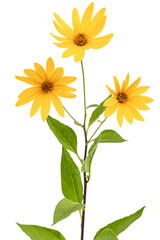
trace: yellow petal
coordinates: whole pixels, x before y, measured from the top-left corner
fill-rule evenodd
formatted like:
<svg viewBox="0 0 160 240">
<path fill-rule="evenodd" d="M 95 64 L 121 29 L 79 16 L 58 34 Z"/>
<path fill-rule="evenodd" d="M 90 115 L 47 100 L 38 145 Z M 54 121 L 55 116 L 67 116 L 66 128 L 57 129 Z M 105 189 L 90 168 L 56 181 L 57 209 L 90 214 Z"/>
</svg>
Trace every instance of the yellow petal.
<svg viewBox="0 0 160 240">
<path fill-rule="evenodd" d="M 129 96 L 133 96 L 145 93 L 150 87 L 148 86 L 142 86 L 140 87 L 139 87 L 131 91 L 130 90 Z"/>
<path fill-rule="evenodd" d="M 70 48 L 75 45 L 72 43 L 52 43 L 58 47 L 63 48 Z"/>
<path fill-rule="evenodd" d="M 60 116 L 64 117 L 64 109 L 62 103 L 59 99 L 55 94 L 52 94 L 51 97 L 52 102 L 55 108 Z"/>
<path fill-rule="evenodd" d="M 127 101 L 127 105 L 133 108 L 140 110 L 147 110 L 150 108 L 143 103 L 139 102 L 137 102 L 132 100 L 128 100 L 130 101 Z"/>
<path fill-rule="evenodd" d="M 116 92 L 111 89 L 108 85 L 105 86 L 109 89 L 108 90 L 112 96 L 113 95 L 115 98 L 117 96 Z"/>
<path fill-rule="evenodd" d="M 77 46 L 70 48 L 64 51 L 62 55 L 62 59 L 63 58 L 69 57 L 75 54 L 77 47 Z"/>
<path fill-rule="evenodd" d="M 51 105 L 51 101 L 49 95 L 50 94 L 44 94 L 40 97 L 42 98 L 41 103 L 41 117 L 43 121 L 45 121 L 49 114 L 50 109 Z"/>
<path fill-rule="evenodd" d="M 74 7 L 72 14 L 72 21 L 73 27 L 76 32 L 79 31 L 80 31 L 80 20 L 78 10 L 75 8 Z"/>
<path fill-rule="evenodd" d="M 57 83 L 54 87 L 54 91 L 55 90 L 59 91 L 57 90 L 63 91 L 72 92 L 76 91 L 76 89 L 71 87 L 58 84 Z"/>
<path fill-rule="evenodd" d="M 67 98 L 74 98 L 77 96 L 75 94 L 66 92 L 62 92 L 54 91 L 55 94 L 60 97 Z"/>
<path fill-rule="evenodd" d="M 53 22 L 55 27 L 58 32 L 62 35 L 69 38 L 73 38 L 71 37 L 74 36 L 67 31 L 61 27 L 54 21 Z"/>
<path fill-rule="evenodd" d="M 87 8 L 84 13 L 82 18 L 81 25 L 81 31 L 85 32 L 87 29 L 91 21 L 92 16 L 94 7 L 94 3 L 92 2 Z"/>
<path fill-rule="evenodd" d="M 135 81 L 126 89 L 125 93 L 129 93 L 135 89 L 139 84 L 141 80 L 141 78 L 139 78 Z"/>
<path fill-rule="evenodd" d="M 24 72 L 28 77 L 33 79 L 40 83 L 42 83 L 42 81 L 43 81 L 35 71 L 31 69 L 25 69 Z"/>
<path fill-rule="evenodd" d="M 121 104 L 123 109 L 123 114 L 126 120 L 131 124 L 132 124 L 133 120 L 133 114 L 130 109 L 130 107 L 126 104 Z"/>
<path fill-rule="evenodd" d="M 56 19 L 59 24 L 60 26 L 61 24 L 61 27 L 65 29 L 72 37 L 73 33 L 73 29 L 66 24 L 55 12 L 54 15 Z"/>
<path fill-rule="evenodd" d="M 73 82 L 77 79 L 76 77 L 66 76 L 64 77 L 63 77 L 58 81 L 56 82 L 62 84 L 67 85 Z"/>
<path fill-rule="evenodd" d="M 103 16 L 103 17 L 97 26 L 95 26 L 94 31 L 93 31 L 89 34 L 88 34 L 90 38 L 94 38 L 95 37 L 99 34 L 100 34 L 104 27 L 106 22 L 106 16 Z"/>
<path fill-rule="evenodd" d="M 126 88 L 127 89 L 129 82 L 129 73 L 128 73 L 125 80 L 124 80 L 121 88 L 121 92 L 125 92 Z"/>
<path fill-rule="evenodd" d="M 103 106 L 109 106 L 109 107 L 116 104 L 117 102 L 117 100 L 113 97 L 108 98 L 104 103 Z"/>
<path fill-rule="evenodd" d="M 47 78 L 46 72 L 44 68 L 39 64 L 38 63 L 34 63 L 35 70 L 36 72 L 40 77 L 44 82 Z"/>
<path fill-rule="evenodd" d="M 32 88 L 29 88 L 25 90 L 18 96 L 19 98 L 19 99 L 16 104 L 16 106 L 20 106 L 25 104 L 33 100 L 40 92 L 40 88 L 34 87 L 30 87 Z"/>
<path fill-rule="evenodd" d="M 118 106 L 118 103 L 110 107 L 107 107 L 104 113 L 104 117 L 108 117 L 112 115 L 116 110 Z"/>
<path fill-rule="evenodd" d="M 85 55 L 84 49 L 81 47 L 80 47 L 76 49 L 76 52 L 74 58 L 75 62 L 79 62 L 80 61 L 84 58 L 84 53 Z"/>
<path fill-rule="evenodd" d="M 88 30 L 87 28 L 87 33 L 90 34 L 96 30 L 99 26 L 104 16 L 104 15 L 106 8 L 102 8 L 101 10 L 97 12 L 97 13 L 93 18 L 90 24 Z"/>
<path fill-rule="evenodd" d="M 120 128 L 122 126 L 123 120 L 123 109 L 122 104 L 119 103 L 118 105 L 117 116 L 117 120 L 119 124 Z"/>
<path fill-rule="evenodd" d="M 21 99 L 21 98 L 16 102 L 16 106 L 21 106 L 30 102 L 36 97 L 34 96 L 35 97 L 32 96 L 30 97 L 29 97 L 25 99 Z"/>
<path fill-rule="evenodd" d="M 129 100 L 131 100 L 144 103 L 145 104 L 150 103 L 154 100 L 152 98 L 145 96 L 144 96 L 138 95 L 140 96 L 135 96 L 129 97 Z"/>
<path fill-rule="evenodd" d="M 55 67 L 54 62 L 51 57 L 49 58 L 48 59 L 46 65 L 46 69 L 47 75 L 49 79 L 50 80 L 54 73 L 54 71 Z"/>
<path fill-rule="evenodd" d="M 42 94 L 39 94 L 36 98 L 35 96 L 35 100 L 34 100 L 31 108 L 30 115 L 31 117 L 36 114 L 36 113 L 40 107 L 41 106 L 41 102 L 43 98 L 42 99 Z"/>
<path fill-rule="evenodd" d="M 114 79 L 114 83 L 116 91 L 118 94 L 120 91 L 120 86 L 117 78 L 115 76 L 113 77 Z"/>
<path fill-rule="evenodd" d="M 144 119 L 140 113 L 135 109 L 130 107 L 130 109 L 132 112 L 133 116 L 136 120 L 143 121 L 144 121 Z"/>
<path fill-rule="evenodd" d="M 51 33 L 50 33 L 55 39 L 61 42 L 66 43 L 72 43 L 73 41 L 72 40 L 67 38 L 59 37 Z"/>
<path fill-rule="evenodd" d="M 52 80 L 54 83 L 60 79 L 61 79 L 64 73 L 64 71 L 63 67 L 58 67 L 60 68 L 56 68 L 56 71 L 55 69 L 54 73 L 52 77 Z"/>
<path fill-rule="evenodd" d="M 113 34 L 110 34 L 105 36 L 97 38 L 96 38 L 91 41 L 91 48 L 96 49 L 102 48 L 103 47 L 108 44 L 113 36 Z"/>
<path fill-rule="evenodd" d="M 41 88 L 39 87 L 32 87 L 27 89 L 26 89 L 22 92 L 20 93 L 18 97 L 21 98 L 25 98 L 29 96 L 36 95 L 36 94 L 41 92 Z"/>
<path fill-rule="evenodd" d="M 15 76 L 15 78 L 19 80 L 27 83 L 31 85 L 37 86 L 41 85 L 39 84 L 41 83 L 36 80 L 28 77 L 19 76 Z"/>
</svg>

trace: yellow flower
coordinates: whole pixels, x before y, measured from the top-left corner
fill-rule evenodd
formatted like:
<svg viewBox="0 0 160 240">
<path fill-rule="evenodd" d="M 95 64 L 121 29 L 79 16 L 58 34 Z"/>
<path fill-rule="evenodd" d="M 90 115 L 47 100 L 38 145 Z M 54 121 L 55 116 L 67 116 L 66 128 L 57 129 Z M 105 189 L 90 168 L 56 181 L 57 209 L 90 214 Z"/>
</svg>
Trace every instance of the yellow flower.
<svg viewBox="0 0 160 240">
<path fill-rule="evenodd" d="M 117 108 L 117 120 L 121 128 L 123 120 L 123 114 L 125 118 L 131 125 L 132 123 L 134 118 L 140 121 L 144 121 L 143 117 L 141 115 L 136 109 L 141 110 L 148 110 L 149 108 L 146 104 L 150 103 L 154 100 L 152 98 L 145 96 L 140 95 L 142 94 L 148 90 L 150 88 L 147 86 L 136 87 L 139 85 L 141 78 L 139 78 L 135 81 L 128 87 L 129 83 L 129 74 L 128 74 L 125 80 L 124 80 L 121 89 L 119 83 L 116 77 L 114 77 L 114 81 L 116 92 L 111 89 L 106 85 L 109 91 L 112 95 L 112 97 L 108 99 L 104 102 L 104 106 L 108 106 L 107 107 L 104 113 L 104 117 L 108 117 L 112 115 L 116 110 Z"/>
<path fill-rule="evenodd" d="M 73 29 L 66 24 L 58 15 L 54 13 L 54 15 L 58 23 L 58 25 L 54 20 L 53 22 L 56 29 L 60 34 L 64 36 L 65 37 L 59 37 L 52 34 L 53 37 L 57 40 L 61 42 L 62 43 L 53 43 L 57 46 L 63 48 L 68 48 L 64 52 L 62 56 L 64 58 L 74 55 L 74 58 L 75 62 L 81 61 L 84 57 L 85 50 L 90 49 L 88 48 L 98 49 L 103 47 L 107 44 L 108 44 L 112 37 L 113 37 L 113 33 L 102 37 L 95 38 L 103 29 L 106 21 L 105 8 L 102 9 L 92 18 L 93 11 L 94 7 L 94 3 L 91 3 L 87 8 L 84 13 L 81 21 L 80 22 L 79 14 L 76 8 L 73 9 L 72 18 Z"/>
<path fill-rule="evenodd" d="M 33 86 L 25 90 L 19 95 L 19 99 L 16 104 L 16 106 L 20 106 L 25 104 L 33 100 L 35 100 L 34 101 L 31 108 L 30 114 L 31 118 L 38 110 L 41 106 L 41 116 L 43 121 L 45 121 L 49 113 L 51 105 L 51 101 L 53 104 L 60 116 L 64 117 L 64 109 L 59 97 L 69 98 L 73 98 L 77 96 L 76 95 L 70 92 L 74 92 L 76 89 L 66 86 L 76 80 L 76 77 L 66 76 L 63 77 L 64 71 L 62 67 L 57 68 L 55 69 L 54 63 L 52 59 L 53 58 L 48 58 L 46 65 L 46 71 L 40 64 L 36 63 L 34 64 L 35 70 L 27 69 L 24 70 L 24 73 L 28 76 L 26 77 L 20 76 L 16 76 L 16 79 L 20 80 L 29 84 Z"/>
</svg>

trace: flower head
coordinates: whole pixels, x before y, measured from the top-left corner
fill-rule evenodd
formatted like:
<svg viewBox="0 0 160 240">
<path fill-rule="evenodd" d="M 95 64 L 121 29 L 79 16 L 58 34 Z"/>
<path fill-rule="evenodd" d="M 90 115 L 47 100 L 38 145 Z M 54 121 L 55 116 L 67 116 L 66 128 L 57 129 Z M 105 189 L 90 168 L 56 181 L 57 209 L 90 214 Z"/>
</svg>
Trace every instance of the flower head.
<svg viewBox="0 0 160 240">
<path fill-rule="evenodd" d="M 27 77 L 20 76 L 16 76 L 16 79 L 20 80 L 29 84 L 33 86 L 25 90 L 19 95 L 19 99 L 16 104 L 16 106 L 20 106 L 25 104 L 33 100 L 34 100 L 31 109 L 30 116 L 32 117 L 38 110 L 41 106 L 41 116 L 43 121 L 45 121 L 49 113 L 51 105 L 51 101 L 53 104 L 60 116 L 64 117 L 64 109 L 59 97 L 69 98 L 73 98 L 77 96 L 76 95 L 70 92 L 74 92 L 76 89 L 66 86 L 76 80 L 76 77 L 73 77 L 69 76 L 63 77 L 64 71 L 62 67 L 57 68 L 55 69 L 54 63 L 51 57 L 47 60 L 46 67 L 46 71 L 40 64 L 36 63 L 34 64 L 35 70 L 27 69 L 24 70 L 24 74 L 25 73 Z"/>
<path fill-rule="evenodd" d="M 141 115 L 136 109 L 141 110 L 148 110 L 149 108 L 146 104 L 150 103 L 154 100 L 152 98 L 145 96 L 140 95 L 142 94 L 148 90 L 149 88 L 148 86 L 144 86 L 138 87 L 138 86 L 140 82 L 141 78 L 139 78 L 135 81 L 128 87 L 129 83 L 129 74 L 128 74 L 125 80 L 124 80 L 121 89 L 119 83 L 116 77 L 114 77 L 114 81 L 116 92 L 111 89 L 106 85 L 109 91 L 112 95 L 112 97 L 107 99 L 104 103 L 104 106 L 108 106 L 107 107 L 104 113 L 104 117 L 108 117 L 111 116 L 117 109 L 117 120 L 120 126 L 122 126 L 123 118 L 123 114 L 125 118 L 130 124 L 132 124 L 133 120 L 133 118 L 140 121 L 144 121 L 143 117 Z"/>
<path fill-rule="evenodd" d="M 57 46 L 63 48 L 68 48 L 64 52 L 62 56 L 63 58 L 68 57 L 74 55 L 75 62 L 81 61 L 83 59 L 85 51 L 86 50 L 90 48 L 97 49 L 104 47 L 105 45 L 109 43 L 114 34 L 110 34 L 102 37 L 95 38 L 103 29 L 106 21 L 105 8 L 102 9 L 92 18 L 93 11 L 94 7 L 94 3 L 91 3 L 87 8 L 84 13 L 81 22 L 80 19 L 79 14 L 76 8 L 73 9 L 72 18 L 73 29 L 66 24 L 58 15 L 54 13 L 54 15 L 58 23 L 58 25 L 54 20 L 53 22 L 57 31 L 62 35 L 65 37 L 59 37 L 52 34 L 52 36 L 57 40 L 61 42 L 59 43 L 53 43 Z"/>
</svg>

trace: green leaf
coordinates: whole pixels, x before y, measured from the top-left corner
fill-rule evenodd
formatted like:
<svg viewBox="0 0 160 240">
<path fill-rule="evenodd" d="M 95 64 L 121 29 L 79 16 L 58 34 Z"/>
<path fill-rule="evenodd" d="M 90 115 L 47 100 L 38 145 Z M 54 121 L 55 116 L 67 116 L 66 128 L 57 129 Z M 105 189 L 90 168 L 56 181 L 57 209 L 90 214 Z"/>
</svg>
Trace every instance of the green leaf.
<svg viewBox="0 0 160 240">
<path fill-rule="evenodd" d="M 80 172 L 77 166 L 74 162 L 67 150 L 64 148 L 62 148 L 61 168 L 61 177 L 62 191 L 64 196 L 74 202 L 78 202 L 81 203 L 83 198 L 83 188 L 81 180 Z"/>
<path fill-rule="evenodd" d="M 88 106 L 87 107 L 86 109 L 93 107 L 96 107 L 100 105 L 97 104 L 92 104 Z"/>
<path fill-rule="evenodd" d="M 87 157 L 82 165 L 81 170 L 83 172 L 87 172 L 89 173 L 89 177 L 88 181 L 90 179 L 91 171 L 91 166 L 92 160 L 98 145 L 99 141 L 99 137 L 97 137 L 94 142 L 91 146 L 88 152 L 88 156 Z"/>
<path fill-rule="evenodd" d="M 72 128 L 71 128 L 55 119 L 48 115 L 47 122 L 50 128 L 61 144 L 67 149 L 77 154 L 77 137 L 75 133 Z"/>
<path fill-rule="evenodd" d="M 24 232 L 33 240 L 47 240 L 45 239 L 50 240 L 65 240 L 64 236 L 59 232 L 55 230 L 39 226 L 33 225 L 22 225 L 17 223 L 17 224 L 22 230 Z"/>
<path fill-rule="evenodd" d="M 99 136 L 99 143 L 119 143 L 127 141 L 121 137 L 116 131 L 112 130 L 105 130 L 101 132 Z"/>
<path fill-rule="evenodd" d="M 74 124 L 78 126 L 81 126 L 83 129 L 83 125 L 80 123 L 76 121 L 74 121 Z"/>
<path fill-rule="evenodd" d="M 100 103 L 101 104 L 97 106 L 99 107 L 95 107 L 97 108 L 93 111 L 89 120 L 89 123 L 88 128 L 98 119 L 101 114 L 105 111 L 106 107 L 103 106 L 104 102 L 110 97 L 112 96 L 110 94 L 104 101 Z"/>
<path fill-rule="evenodd" d="M 96 239 L 103 231 L 107 229 L 111 229 L 115 234 L 117 236 L 124 231 L 135 221 L 139 218 L 140 218 L 142 214 L 145 207 L 142 208 L 136 212 L 132 214 L 131 215 L 118 220 L 112 223 L 111 223 L 104 227 L 99 230 L 96 234 L 94 239 Z"/>
<path fill-rule="evenodd" d="M 84 204 L 81 204 L 77 202 L 74 202 L 66 198 L 65 198 L 61 200 L 57 205 L 55 209 L 54 214 L 53 224 L 55 224 L 60 221 L 66 218 L 72 214 L 74 212 L 81 209 L 82 208 L 84 208 Z"/>
<path fill-rule="evenodd" d="M 102 231 L 98 236 L 93 239 L 95 240 L 118 240 L 117 237 L 111 229 L 106 229 Z"/>
</svg>

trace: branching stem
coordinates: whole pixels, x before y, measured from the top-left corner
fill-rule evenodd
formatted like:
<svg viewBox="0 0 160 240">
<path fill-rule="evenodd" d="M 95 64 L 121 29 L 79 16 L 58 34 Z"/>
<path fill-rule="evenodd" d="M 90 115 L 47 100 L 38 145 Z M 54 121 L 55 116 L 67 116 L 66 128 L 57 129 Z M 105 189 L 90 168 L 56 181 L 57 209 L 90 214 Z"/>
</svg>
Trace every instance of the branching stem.
<svg viewBox="0 0 160 240">
<path fill-rule="evenodd" d="M 104 118 L 104 120 L 100 123 L 98 127 L 92 135 L 88 141 L 89 142 L 90 142 L 99 129 L 106 120 L 108 118 Z"/>
</svg>

